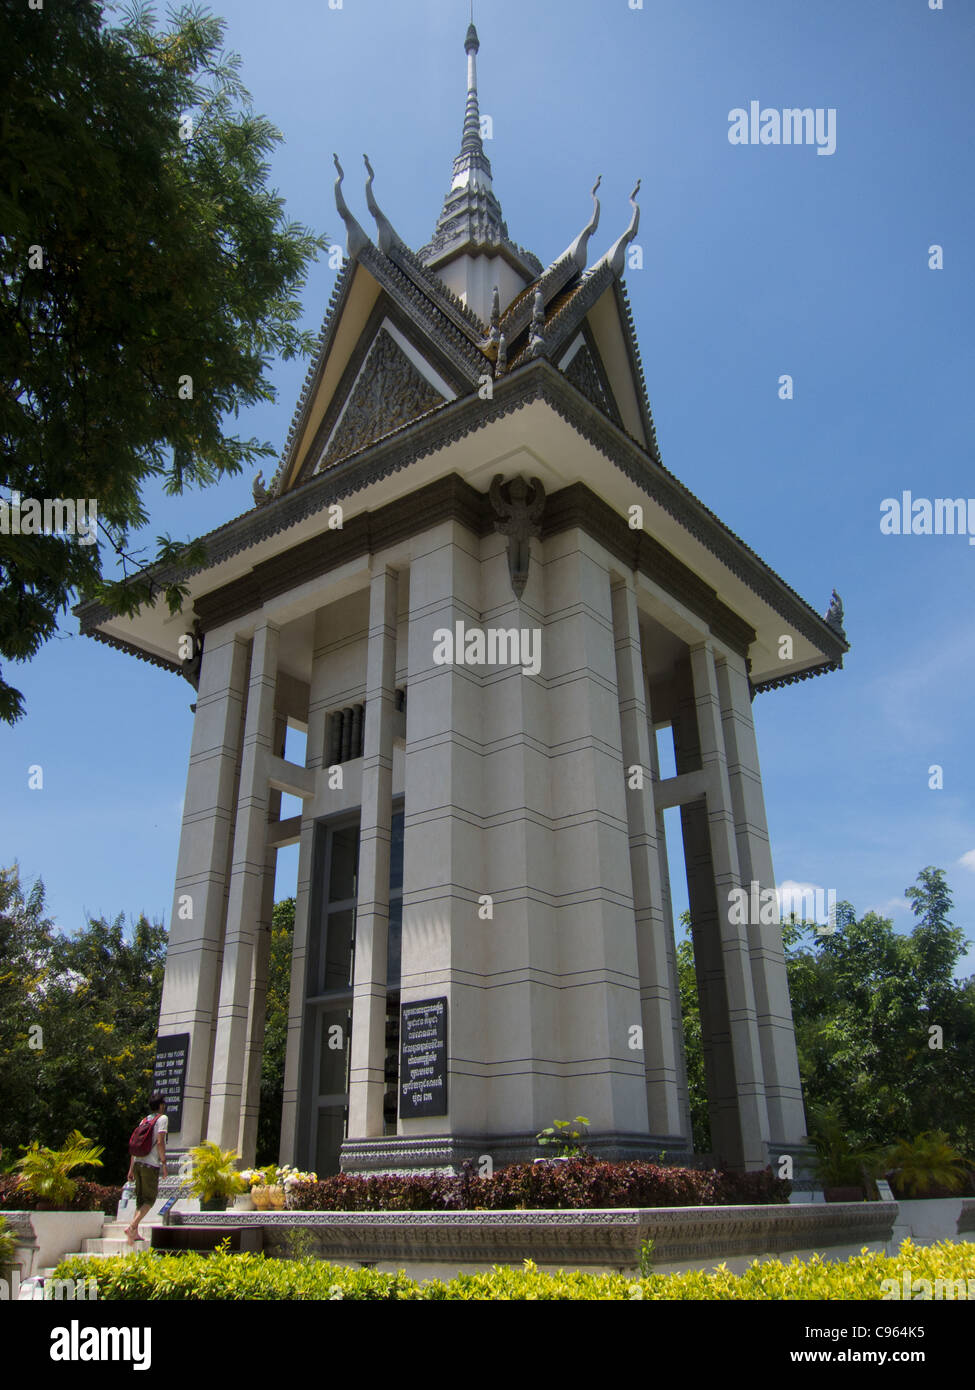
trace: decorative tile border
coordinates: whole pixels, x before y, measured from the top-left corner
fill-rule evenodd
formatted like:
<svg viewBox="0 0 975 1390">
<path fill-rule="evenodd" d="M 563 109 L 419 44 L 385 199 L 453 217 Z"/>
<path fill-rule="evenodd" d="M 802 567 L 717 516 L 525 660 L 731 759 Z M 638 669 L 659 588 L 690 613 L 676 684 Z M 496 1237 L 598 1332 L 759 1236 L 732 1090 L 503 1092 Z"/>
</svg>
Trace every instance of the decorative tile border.
<svg viewBox="0 0 975 1390">
<path fill-rule="evenodd" d="M 246 1212 L 174 1214 L 174 1222 L 196 1225 L 249 1225 L 263 1228 L 266 1253 L 284 1259 L 292 1253 L 291 1233 L 301 1230 L 311 1252 L 320 1258 L 368 1263 L 395 1261 L 455 1263 L 459 1266 L 520 1262 L 527 1258 L 549 1265 L 638 1267 L 642 1242 L 652 1239 L 654 1263 L 665 1264 L 687 1260 L 714 1261 L 736 1256 L 783 1254 L 792 1251 L 887 1243 L 892 1237 L 897 1203 L 826 1204 L 593 1210 L 414 1212 Z"/>
</svg>

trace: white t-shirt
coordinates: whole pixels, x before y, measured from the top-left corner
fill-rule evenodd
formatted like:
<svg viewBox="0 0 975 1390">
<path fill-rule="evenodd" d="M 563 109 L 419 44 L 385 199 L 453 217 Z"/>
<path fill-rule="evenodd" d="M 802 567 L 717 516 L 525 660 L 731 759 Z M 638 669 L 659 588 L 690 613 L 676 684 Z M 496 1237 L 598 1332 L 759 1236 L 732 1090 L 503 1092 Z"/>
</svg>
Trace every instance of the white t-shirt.
<svg viewBox="0 0 975 1390">
<path fill-rule="evenodd" d="M 168 1133 L 168 1118 L 164 1113 L 156 1118 L 152 1136 L 152 1146 L 148 1155 L 140 1157 L 137 1161 L 149 1166 L 160 1168 L 160 1160 L 157 1146 L 159 1135 Z"/>
</svg>

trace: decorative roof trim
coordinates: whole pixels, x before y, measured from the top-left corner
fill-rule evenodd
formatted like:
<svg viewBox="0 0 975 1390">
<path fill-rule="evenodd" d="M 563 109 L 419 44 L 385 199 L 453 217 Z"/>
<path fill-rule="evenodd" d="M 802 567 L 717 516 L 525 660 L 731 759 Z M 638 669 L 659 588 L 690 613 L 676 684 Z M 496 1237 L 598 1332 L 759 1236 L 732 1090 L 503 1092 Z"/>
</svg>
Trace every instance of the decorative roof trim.
<svg viewBox="0 0 975 1390">
<path fill-rule="evenodd" d="M 84 635 L 89 636 L 102 643 L 125 653 L 133 656 L 140 660 L 182 676 L 182 662 L 174 660 L 169 660 L 148 652 L 133 643 L 102 632 L 94 628 L 87 630 L 82 629 Z"/>
<path fill-rule="evenodd" d="M 823 674 L 842 669 L 844 660 L 841 658 L 784 676 L 767 679 L 754 684 L 750 683 L 753 694 L 779 689 L 814 677 Z"/>
<path fill-rule="evenodd" d="M 490 370 L 490 361 L 481 349 L 472 343 L 466 333 L 457 328 L 444 311 L 437 306 L 394 261 L 380 253 L 377 248 L 369 247 L 360 255 L 359 261 L 388 292 L 401 309 L 426 336 L 434 337 L 442 352 L 472 388 L 477 387 L 484 372 Z"/>
<path fill-rule="evenodd" d="M 563 344 L 570 340 L 576 329 L 612 282 L 613 278 L 610 267 L 604 266 L 587 273 L 572 290 L 568 299 L 552 316 L 545 325 L 550 354 L 555 354 Z M 526 357 L 526 348 L 522 347 L 513 358 L 512 367 L 518 366 Z M 513 339 L 509 333 L 509 345 Z"/>
<path fill-rule="evenodd" d="M 404 244 L 393 247 L 389 258 L 401 272 L 413 281 L 417 288 L 427 295 L 440 311 L 446 315 L 460 331 L 466 334 L 472 343 L 479 347 L 483 341 L 486 327 L 472 310 Z"/>
<path fill-rule="evenodd" d="M 308 368 L 277 469 L 267 488 L 269 495 L 280 495 L 289 478 L 298 444 L 303 435 L 315 396 L 341 317 L 341 312 L 349 296 L 358 262 L 347 258 L 338 276 L 327 306 L 318 339 L 319 349 L 316 357 Z"/>
<path fill-rule="evenodd" d="M 838 662 L 848 648 L 819 614 L 684 485 L 578 392 L 549 361 L 540 358 L 496 381 L 493 402 L 470 396 L 448 403 L 286 493 L 261 508 L 249 512 L 200 538 L 211 549 L 206 565 L 143 571 L 163 582 L 170 578 L 187 578 L 241 552 L 428 455 L 538 401 L 543 402 L 603 454 L 754 593 L 821 651 L 834 653 Z M 114 615 L 103 606 L 92 601 L 74 608 L 86 633 Z"/>
<path fill-rule="evenodd" d="M 617 278 L 614 283 L 614 293 L 622 321 L 624 341 L 636 391 L 638 404 L 648 443 L 648 451 L 657 463 L 661 463 L 655 425 L 649 399 L 638 340 L 625 282 Z"/>
</svg>

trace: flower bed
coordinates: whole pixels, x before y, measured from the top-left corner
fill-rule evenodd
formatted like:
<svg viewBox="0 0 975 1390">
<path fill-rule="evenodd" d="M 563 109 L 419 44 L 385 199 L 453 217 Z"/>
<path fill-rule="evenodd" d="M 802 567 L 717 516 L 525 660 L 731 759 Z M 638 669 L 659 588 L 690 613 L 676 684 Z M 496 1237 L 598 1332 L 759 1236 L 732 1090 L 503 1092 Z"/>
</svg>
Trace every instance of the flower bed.
<svg viewBox="0 0 975 1390">
<path fill-rule="evenodd" d="M 74 1211 L 101 1211 L 114 1218 L 122 1195 L 122 1187 L 101 1184 L 77 1179 L 77 1190 L 74 1196 L 58 1209 Z M 16 1174 L 0 1174 L 0 1210 L 37 1210 L 37 1200 L 30 1192 L 19 1186 Z"/>
<path fill-rule="evenodd" d="M 288 1190 L 287 1209 L 318 1211 L 408 1211 L 627 1208 L 787 1203 L 792 1185 L 774 1176 L 770 1168 L 758 1172 L 742 1173 L 663 1166 L 644 1162 L 613 1163 L 581 1158 L 554 1165 L 523 1163 L 503 1167 L 490 1177 L 477 1177 L 469 1164 L 458 1177 L 439 1174 L 391 1176 L 339 1175 L 314 1182 L 294 1183 Z"/>
</svg>

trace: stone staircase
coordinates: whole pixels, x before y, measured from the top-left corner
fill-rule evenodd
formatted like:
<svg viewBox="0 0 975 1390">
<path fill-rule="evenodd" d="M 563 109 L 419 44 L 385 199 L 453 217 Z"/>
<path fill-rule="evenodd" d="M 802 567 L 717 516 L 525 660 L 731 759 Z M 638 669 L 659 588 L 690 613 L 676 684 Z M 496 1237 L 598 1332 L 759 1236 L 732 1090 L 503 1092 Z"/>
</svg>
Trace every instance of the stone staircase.
<svg viewBox="0 0 975 1390">
<path fill-rule="evenodd" d="M 78 1256 L 93 1259 L 105 1258 L 148 1249 L 149 1243 L 148 1239 L 151 1226 L 149 1217 L 140 1224 L 140 1231 L 145 1238 L 137 1244 L 133 1246 L 124 1235 L 127 1222 L 106 1218 L 100 1236 L 85 1238 L 82 1242 L 83 1250 L 69 1253 L 64 1258 L 69 1259 Z M 54 1266 L 36 1271 L 34 1277 L 42 1279 L 52 1278 L 54 1274 Z"/>
</svg>

